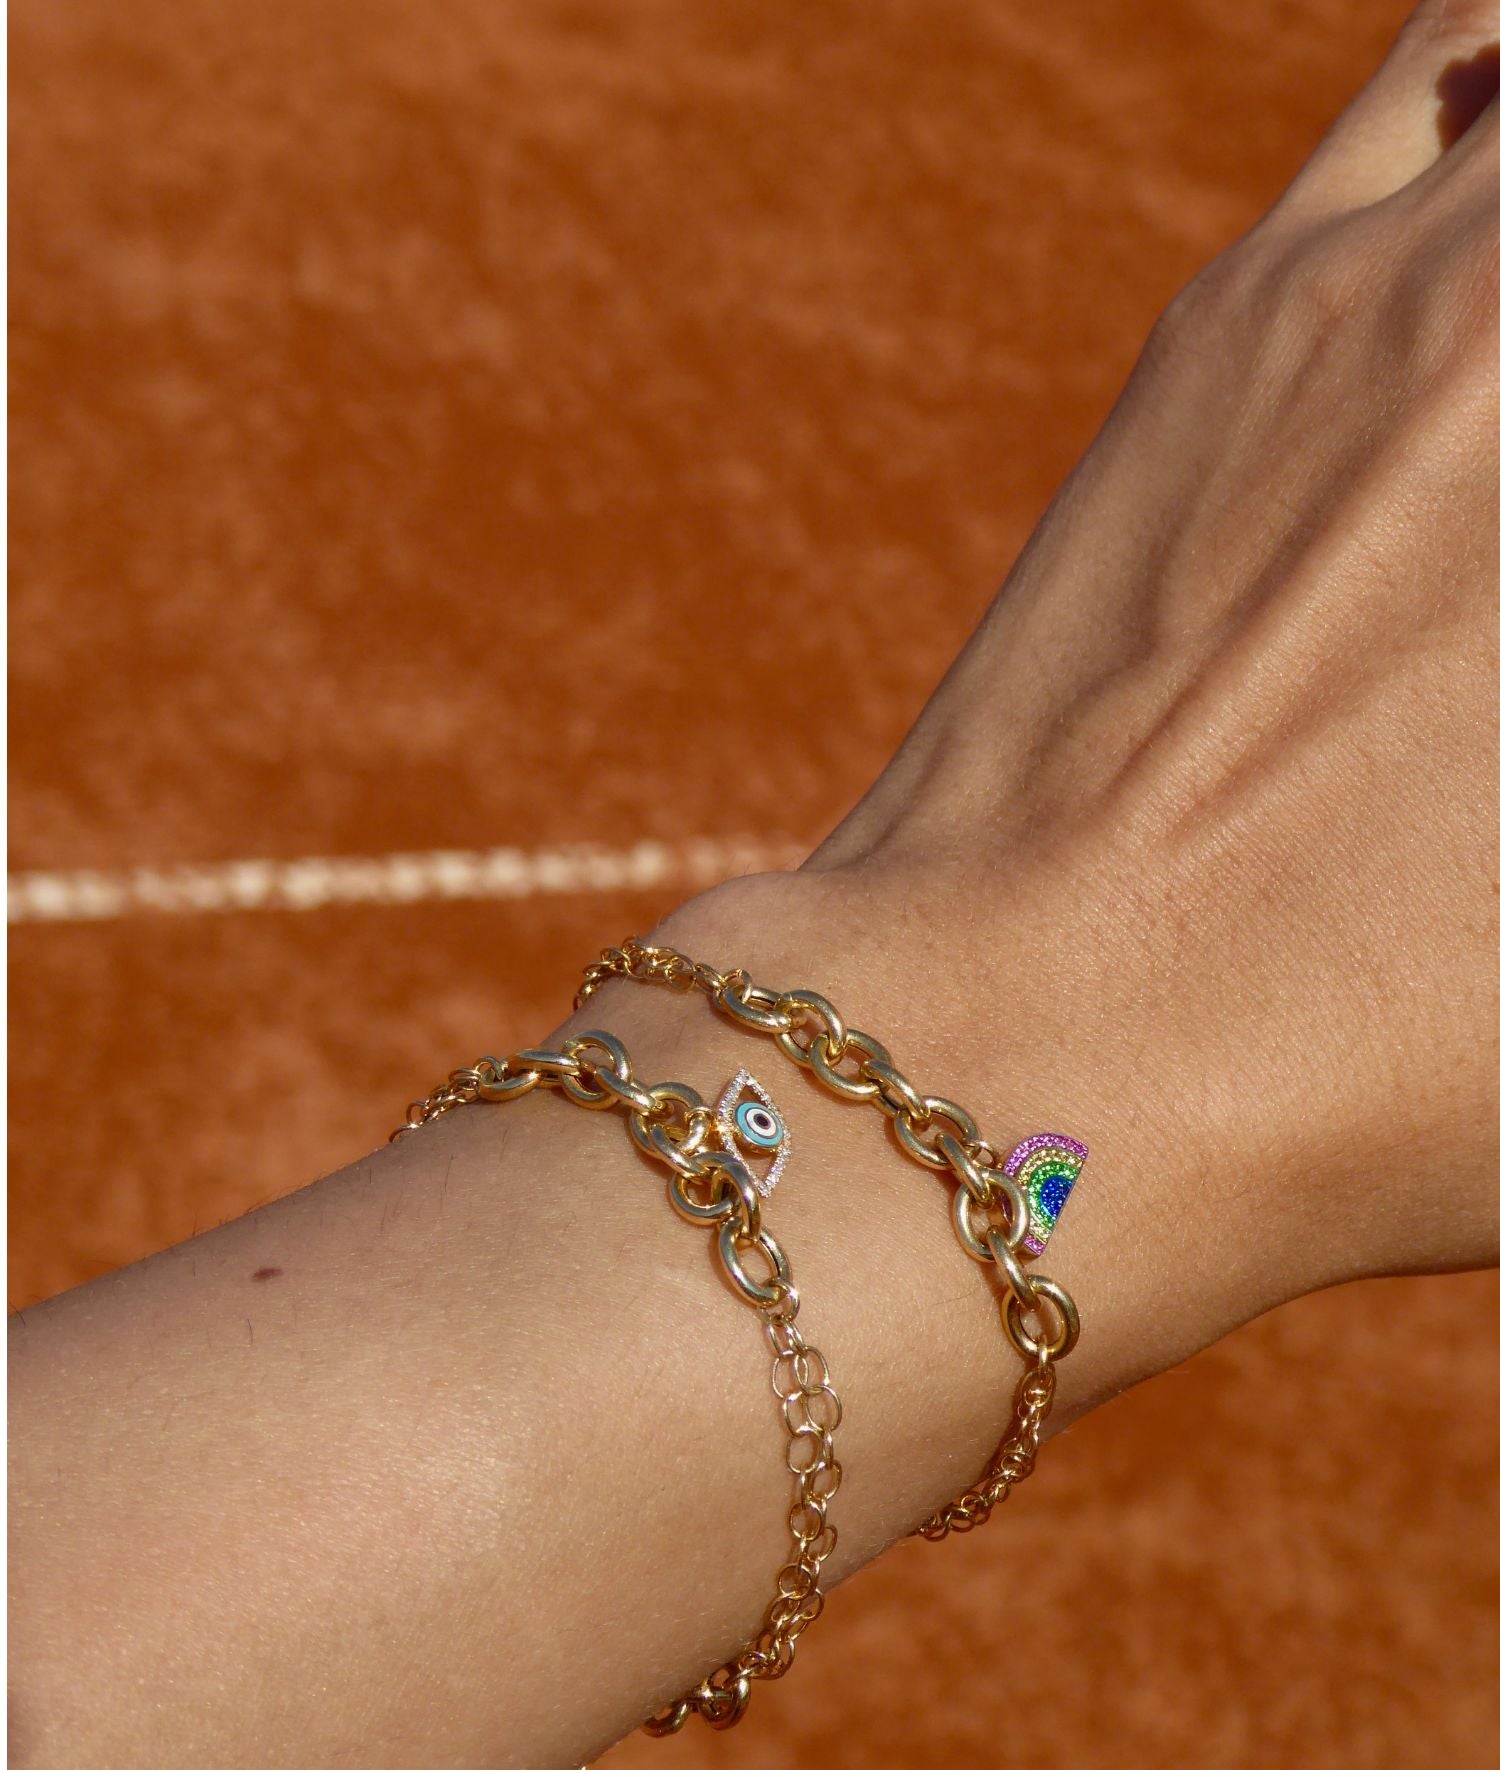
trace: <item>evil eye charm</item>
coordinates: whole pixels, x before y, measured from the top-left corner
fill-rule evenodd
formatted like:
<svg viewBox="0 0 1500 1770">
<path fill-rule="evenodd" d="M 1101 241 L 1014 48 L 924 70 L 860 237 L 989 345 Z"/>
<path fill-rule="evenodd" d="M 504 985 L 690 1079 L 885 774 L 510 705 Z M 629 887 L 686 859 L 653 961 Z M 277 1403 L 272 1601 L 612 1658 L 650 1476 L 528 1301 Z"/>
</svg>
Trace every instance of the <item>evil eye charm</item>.
<svg viewBox="0 0 1500 1770">
<path fill-rule="evenodd" d="M 757 1150 L 774 1151 L 781 1147 L 785 1139 L 784 1129 L 778 1116 L 770 1107 L 755 1099 L 742 1099 L 734 1110 L 733 1119 L 736 1132 L 740 1138 L 753 1145 Z"/>
<path fill-rule="evenodd" d="M 1015 1147 L 1004 1165 L 1004 1172 L 1020 1181 L 1029 1202 L 1029 1228 L 1022 1245 L 1030 1254 L 1041 1254 L 1077 1179 L 1088 1153 L 1086 1145 L 1060 1134 L 1046 1133 L 1031 1136 Z"/>
<path fill-rule="evenodd" d="M 746 1070 L 741 1068 L 725 1090 L 716 1107 L 716 1120 L 726 1147 L 750 1167 L 756 1188 L 763 1196 L 768 1195 L 780 1177 L 789 1154 L 789 1137 L 780 1113 L 765 1088 Z"/>
</svg>

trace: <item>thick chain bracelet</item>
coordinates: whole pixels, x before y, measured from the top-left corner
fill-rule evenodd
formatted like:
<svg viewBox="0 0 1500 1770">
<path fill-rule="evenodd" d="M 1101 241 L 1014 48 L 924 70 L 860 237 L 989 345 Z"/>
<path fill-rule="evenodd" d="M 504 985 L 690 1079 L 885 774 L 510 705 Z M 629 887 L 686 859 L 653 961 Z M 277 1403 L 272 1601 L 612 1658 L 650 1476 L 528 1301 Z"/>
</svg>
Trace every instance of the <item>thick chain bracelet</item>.
<svg viewBox="0 0 1500 1770">
<path fill-rule="evenodd" d="M 772 1036 L 784 1054 L 842 1100 L 871 1102 L 890 1119 L 898 1145 L 916 1164 L 949 1174 L 957 1183 L 951 1202 L 954 1233 L 966 1254 L 994 1269 L 1004 1280 L 1001 1305 L 1004 1331 L 1027 1364 L 1016 1392 L 1013 1424 L 976 1483 L 919 1525 L 914 1533 L 933 1540 L 981 1525 L 1033 1467 L 1042 1426 L 1055 1396 L 1055 1363 L 1072 1350 L 1079 1336 L 1079 1317 L 1072 1298 L 1058 1283 L 1022 1265 L 1022 1253 L 1039 1254 L 1088 1152 L 1084 1144 L 1054 1133 L 1027 1138 L 1004 1158 L 963 1108 L 943 1097 L 922 1094 L 893 1063 L 888 1050 L 871 1036 L 850 1026 L 826 998 L 807 989 L 777 991 L 755 985 L 743 970 L 719 972 L 673 949 L 629 939 L 587 967 L 574 1005 L 580 1007 L 606 980 L 620 978 L 702 993 L 719 1012 L 740 1025 Z M 1023 1314 L 1034 1313 L 1043 1331 L 1034 1335 L 1024 1323 Z M 1043 1300 L 1055 1310 L 1055 1329 L 1047 1331 Z"/>
<path fill-rule="evenodd" d="M 641 1084 L 621 1041 L 597 1029 L 570 1036 L 556 1051 L 528 1049 L 452 1072 L 429 1096 L 410 1106 L 397 1138 L 465 1104 L 514 1100 L 539 1088 L 556 1089 L 587 1110 L 623 1109 L 635 1146 L 668 1169 L 668 1200 L 684 1219 L 712 1231 L 719 1262 L 737 1297 L 760 1313 L 773 1353 L 771 1380 L 788 1434 L 785 1457 L 796 1491 L 786 1519 L 794 1544 L 758 1633 L 740 1653 L 643 1724 L 651 1735 L 674 1734 L 694 1712 L 718 1729 L 733 1726 L 745 1712 L 754 1680 L 782 1677 L 793 1663 L 798 1639 L 825 1606 L 819 1576 L 838 1536 L 826 1513 L 843 1477 L 831 1436 L 843 1417 L 824 1356 L 804 1340 L 796 1324 L 800 1302 L 786 1255 L 761 1221 L 760 1183 L 739 1155 L 730 1124 L 685 1083 Z M 1029 1137 L 1003 1158 L 964 1109 L 946 1098 L 922 1094 L 894 1064 L 885 1046 L 847 1023 L 827 999 L 808 989 L 776 991 L 755 985 L 743 970 L 719 972 L 674 950 L 630 939 L 587 967 L 574 1006 L 581 1007 L 606 980 L 620 978 L 702 993 L 730 1021 L 771 1036 L 784 1054 L 840 1099 L 872 1102 L 890 1119 L 899 1146 L 915 1163 L 953 1177 L 952 1220 L 960 1247 L 1003 1277 L 1002 1322 L 1024 1363 L 1009 1431 L 976 1483 L 919 1525 L 914 1533 L 932 1540 L 979 1527 L 1033 1469 L 1041 1430 L 1055 1398 L 1055 1364 L 1073 1348 L 1079 1336 L 1078 1311 L 1062 1286 L 1022 1263 L 1023 1254 L 1039 1254 L 1088 1152 L 1083 1144 L 1054 1132 Z M 765 1263 L 759 1278 L 746 1265 L 747 1256 Z M 746 1134 L 757 1137 L 754 1101 Z M 1041 1326 L 1034 1335 L 1023 1318 L 1029 1313 Z M 1048 1332 L 1044 1304 L 1056 1314 Z"/>
<path fill-rule="evenodd" d="M 843 1477 L 832 1440 L 843 1413 L 823 1355 L 804 1340 L 796 1322 L 800 1302 L 786 1255 L 762 1224 L 759 1195 L 749 1169 L 727 1145 L 715 1115 L 692 1088 L 674 1081 L 648 1086 L 637 1081 L 622 1042 L 601 1030 L 570 1036 L 557 1051 L 530 1049 L 455 1071 L 426 1098 L 412 1105 L 394 1140 L 465 1104 L 514 1100 L 539 1088 L 559 1089 L 575 1104 L 593 1110 L 624 1109 L 635 1146 L 667 1167 L 669 1201 L 685 1220 L 714 1232 L 716 1253 L 736 1296 L 759 1312 L 773 1352 L 771 1381 L 788 1435 L 785 1456 L 796 1494 L 787 1516 L 793 1546 L 758 1634 L 740 1653 L 643 1724 L 650 1735 L 674 1734 L 694 1712 L 718 1729 L 735 1725 L 749 1702 L 752 1680 L 780 1678 L 791 1667 L 800 1635 L 824 1609 L 820 1573 L 838 1538 L 826 1513 Z M 758 1278 L 747 1263 L 759 1258 L 766 1269 Z"/>
</svg>

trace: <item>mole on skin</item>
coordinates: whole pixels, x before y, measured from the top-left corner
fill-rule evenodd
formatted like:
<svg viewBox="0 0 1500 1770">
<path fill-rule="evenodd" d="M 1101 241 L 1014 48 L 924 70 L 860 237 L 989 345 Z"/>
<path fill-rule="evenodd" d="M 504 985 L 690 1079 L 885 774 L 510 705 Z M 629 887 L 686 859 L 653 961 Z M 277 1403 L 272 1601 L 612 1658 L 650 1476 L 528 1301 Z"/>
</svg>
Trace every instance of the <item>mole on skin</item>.
<svg viewBox="0 0 1500 1770">
<path fill-rule="evenodd" d="M 251 1276 L 254 1281 L 264 1281 L 283 1276 L 283 1268 L 268 1266 L 254 1271 Z"/>
</svg>

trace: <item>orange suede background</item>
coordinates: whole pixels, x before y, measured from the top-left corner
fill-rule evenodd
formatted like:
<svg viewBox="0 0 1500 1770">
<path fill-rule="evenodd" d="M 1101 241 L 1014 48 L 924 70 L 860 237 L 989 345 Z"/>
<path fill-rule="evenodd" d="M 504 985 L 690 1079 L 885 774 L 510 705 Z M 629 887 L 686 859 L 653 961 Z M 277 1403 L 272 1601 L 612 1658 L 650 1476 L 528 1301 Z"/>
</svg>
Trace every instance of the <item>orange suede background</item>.
<svg viewBox="0 0 1500 1770">
<path fill-rule="evenodd" d="M 13 12 L 13 868 L 51 870 L 752 834 L 812 847 L 892 751 L 1111 401 L 1155 312 L 1202 261 L 1255 218 L 1373 65 L 1403 11 L 1393 0 L 863 4 L 277 0 L 231 9 L 202 0 L 18 0 Z M 1044 1477 L 976 1539 L 901 1548 L 836 1595 L 786 1683 L 761 1695 L 737 1733 L 624 1744 L 612 1765 L 898 1765 L 1415 1767 L 1500 1764 L 1500 1556 L 1493 1508 L 1500 1457 L 1500 1276 L 1351 1286 L 1289 1307 L 1087 1419 L 1049 1449 Z M 450 1063 L 554 1025 L 584 958 L 669 906 L 681 885 L 462 902 L 21 922 L 12 932 L 12 1301 L 21 1306 L 211 1225 L 365 1151 Z"/>
</svg>

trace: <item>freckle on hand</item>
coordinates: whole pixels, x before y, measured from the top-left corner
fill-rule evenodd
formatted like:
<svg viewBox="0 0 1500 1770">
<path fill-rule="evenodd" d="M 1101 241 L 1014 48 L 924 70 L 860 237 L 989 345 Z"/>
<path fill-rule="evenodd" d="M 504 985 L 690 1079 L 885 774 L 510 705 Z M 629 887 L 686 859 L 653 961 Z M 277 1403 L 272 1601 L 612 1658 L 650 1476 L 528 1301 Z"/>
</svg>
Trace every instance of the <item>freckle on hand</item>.
<svg viewBox="0 0 1500 1770">
<path fill-rule="evenodd" d="M 268 1266 L 256 1270 L 251 1275 L 252 1281 L 264 1281 L 283 1276 L 283 1268 Z"/>
</svg>

